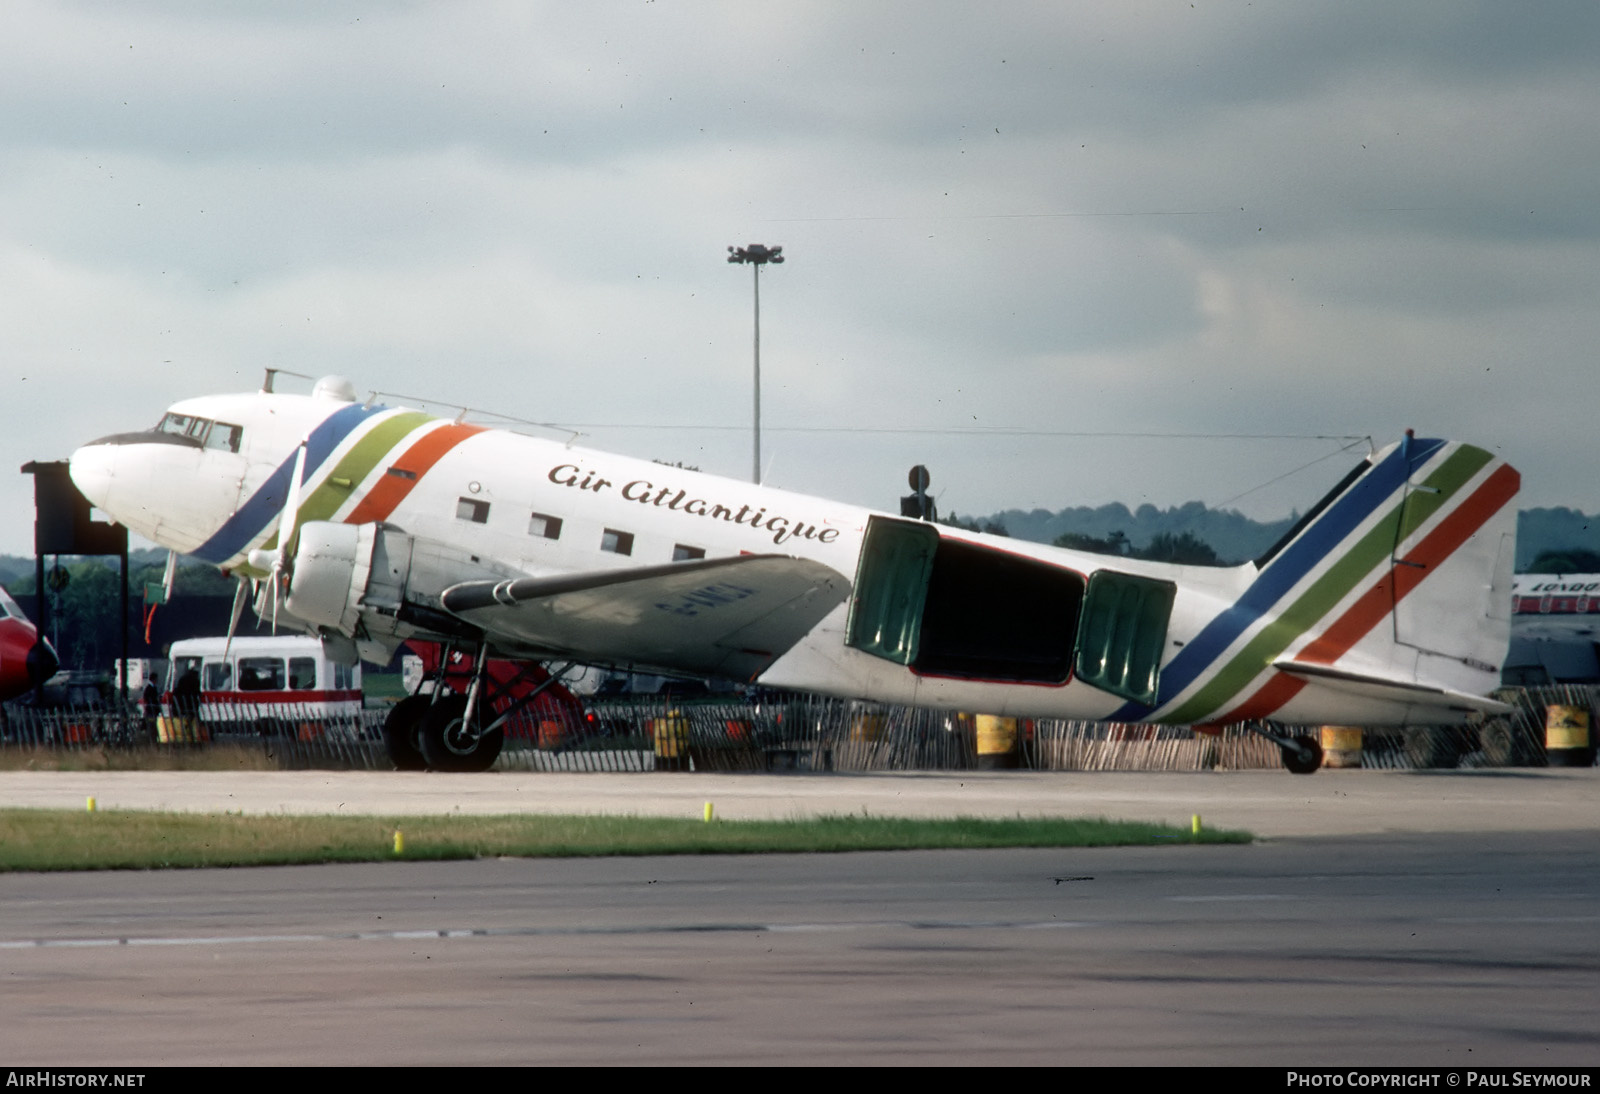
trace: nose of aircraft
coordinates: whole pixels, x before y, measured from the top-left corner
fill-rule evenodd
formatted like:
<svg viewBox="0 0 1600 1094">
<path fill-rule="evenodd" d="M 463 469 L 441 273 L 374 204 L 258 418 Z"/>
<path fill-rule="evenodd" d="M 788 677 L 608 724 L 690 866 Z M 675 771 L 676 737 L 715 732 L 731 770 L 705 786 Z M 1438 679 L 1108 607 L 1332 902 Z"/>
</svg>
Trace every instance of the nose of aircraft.
<svg viewBox="0 0 1600 1094">
<path fill-rule="evenodd" d="M 58 671 L 59 662 L 54 650 L 47 641 L 40 638 L 27 653 L 26 665 L 30 686 L 36 686 L 47 681 Z"/>
<path fill-rule="evenodd" d="M 0 621 L 0 701 L 14 699 L 48 680 L 58 670 L 58 658 L 48 642 L 40 639 L 32 626 L 19 619 L 9 618 Z"/>
<path fill-rule="evenodd" d="M 71 478 L 81 493 L 95 506 L 104 507 L 107 501 L 113 476 L 112 459 L 116 449 L 113 445 L 101 443 L 91 443 L 76 450 L 69 459 L 69 470 Z"/>
</svg>

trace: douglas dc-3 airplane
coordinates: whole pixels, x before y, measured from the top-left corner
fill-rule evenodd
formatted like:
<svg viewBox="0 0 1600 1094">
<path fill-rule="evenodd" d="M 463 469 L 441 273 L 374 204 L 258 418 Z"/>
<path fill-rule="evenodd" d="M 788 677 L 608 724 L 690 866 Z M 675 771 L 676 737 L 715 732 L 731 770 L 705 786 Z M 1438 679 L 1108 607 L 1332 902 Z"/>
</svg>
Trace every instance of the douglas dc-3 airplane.
<svg viewBox="0 0 1600 1094">
<path fill-rule="evenodd" d="M 1260 560 L 1229 568 L 1181 566 L 1084 553 L 962 530 L 359 399 L 349 381 L 329 376 L 308 395 L 272 392 L 272 374 L 261 392 L 183 399 L 153 429 L 97 439 L 71 456 L 71 477 L 93 504 L 137 533 L 255 582 L 260 614 L 322 636 L 331 657 L 386 662 L 404 639 L 439 640 L 487 657 L 608 664 L 887 702 L 1006 715 L 1194 725 L 1250 722 L 1280 744 L 1290 770 L 1315 770 L 1321 749 L 1290 726 L 1455 724 L 1471 713 L 1509 711 L 1491 698 L 1508 643 L 1517 472 L 1483 448 L 1409 436 L 1366 459 Z M 385 731 L 399 765 L 481 771 L 501 749 L 503 728 L 476 713 L 477 683 L 464 693 L 406 700 Z"/>
</svg>

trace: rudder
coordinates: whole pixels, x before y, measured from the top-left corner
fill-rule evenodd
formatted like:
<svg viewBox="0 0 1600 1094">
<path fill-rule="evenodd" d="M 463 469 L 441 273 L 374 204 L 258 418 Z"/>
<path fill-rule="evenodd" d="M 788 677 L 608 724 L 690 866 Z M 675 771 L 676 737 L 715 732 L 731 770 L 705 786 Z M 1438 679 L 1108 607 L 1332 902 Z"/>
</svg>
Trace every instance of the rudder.
<svg viewBox="0 0 1600 1094">
<path fill-rule="evenodd" d="M 1317 703 L 1332 689 L 1372 699 L 1371 717 L 1457 709 L 1460 696 L 1482 696 L 1496 687 L 1509 638 L 1508 600 L 1518 474 L 1481 447 L 1409 436 L 1360 464 L 1260 561 L 1257 575 L 1234 605 L 1211 623 L 1164 672 L 1162 721 L 1195 722 L 1273 718 L 1312 722 L 1328 709 L 1355 710 L 1358 705 Z"/>
</svg>

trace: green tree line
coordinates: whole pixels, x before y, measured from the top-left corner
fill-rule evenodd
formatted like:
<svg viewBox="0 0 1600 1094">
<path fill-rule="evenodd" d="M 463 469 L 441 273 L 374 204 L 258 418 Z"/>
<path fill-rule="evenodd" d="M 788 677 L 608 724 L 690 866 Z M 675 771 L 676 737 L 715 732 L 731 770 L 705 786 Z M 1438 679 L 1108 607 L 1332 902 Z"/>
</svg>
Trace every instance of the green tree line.
<svg viewBox="0 0 1600 1094">
<path fill-rule="evenodd" d="M 104 670 L 121 654 L 121 569 L 117 559 L 60 557 L 46 560 L 46 595 L 49 605 L 46 637 L 55 646 L 62 668 Z M 165 553 L 148 551 L 160 561 L 129 558 L 129 656 L 160 655 L 160 650 L 147 651 L 143 639 L 144 588 L 147 584 L 159 585 L 164 577 Z M 211 566 L 194 563 L 179 566 L 174 576 L 173 601 L 193 603 L 201 599 L 233 598 L 236 583 Z M 36 574 L 30 571 L 7 583 L 13 596 L 29 599 L 35 594 Z M 157 612 L 172 612 L 170 606 Z"/>
</svg>

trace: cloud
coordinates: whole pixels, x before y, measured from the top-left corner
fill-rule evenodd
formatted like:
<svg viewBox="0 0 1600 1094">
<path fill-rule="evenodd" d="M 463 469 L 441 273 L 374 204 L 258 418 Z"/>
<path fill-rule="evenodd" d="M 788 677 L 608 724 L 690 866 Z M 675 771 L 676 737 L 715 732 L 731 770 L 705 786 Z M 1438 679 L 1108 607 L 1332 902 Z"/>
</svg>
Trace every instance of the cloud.
<svg viewBox="0 0 1600 1094">
<path fill-rule="evenodd" d="M 1526 502 L 1600 509 L 1600 491 L 1579 447 L 1595 397 L 1595 239 L 1599 16 L 1590 5 L 1017 3 L 997 14 L 962 4 L 202 4 L 157 1 L 113 5 L 18 3 L 0 58 L 0 321 L 11 462 L 63 456 L 82 439 L 151 422 L 170 400 L 202 390 L 252 388 L 269 365 L 587 426 L 595 443 L 742 476 L 749 470 L 750 272 L 724 263 L 728 244 L 782 243 L 791 261 L 762 275 L 764 407 L 775 482 L 892 508 L 910 463 L 928 463 L 947 502 L 966 512 L 1086 503 L 1222 501 L 1339 447 L 1334 440 L 1219 442 L 1193 436 L 1445 433 L 1494 443 L 1525 471 Z M 1317 497 L 1319 464 L 1300 490 L 1247 494 L 1258 515 L 1278 516 Z M 17 475 L 0 498 L 17 517 L 0 550 L 25 551 L 29 482 Z M 1192 439 L 1055 437 L 1050 434 L 1179 434 Z"/>
</svg>

